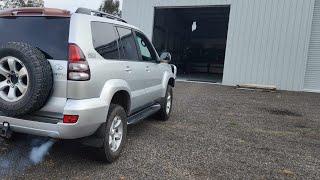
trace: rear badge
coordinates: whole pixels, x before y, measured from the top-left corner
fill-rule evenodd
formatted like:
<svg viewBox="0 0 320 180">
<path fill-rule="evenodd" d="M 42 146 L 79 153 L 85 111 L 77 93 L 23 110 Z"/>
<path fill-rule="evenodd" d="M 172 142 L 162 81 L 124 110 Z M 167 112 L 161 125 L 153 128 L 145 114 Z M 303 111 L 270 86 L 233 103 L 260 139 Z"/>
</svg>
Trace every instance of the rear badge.
<svg viewBox="0 0 320 180">
<path fill-rule="evenodd" d="M 50 61 L 50 63 L 52 66 L 53 75 L 55 80 L 58 81 L 56 80 L 60 81 L 64 81 L 67 77 L 67 70 L 66 68 L 68 65 L 66 61 L 62 61 L 57 60 L 53 61 Z"/>
<path fill-rule="evenodd" d="M 57 65 L 56 63 L 55 68 L 57 71 L 62 71 L 64 68 L 62 65 L 58 64 Z"/>
</svg>

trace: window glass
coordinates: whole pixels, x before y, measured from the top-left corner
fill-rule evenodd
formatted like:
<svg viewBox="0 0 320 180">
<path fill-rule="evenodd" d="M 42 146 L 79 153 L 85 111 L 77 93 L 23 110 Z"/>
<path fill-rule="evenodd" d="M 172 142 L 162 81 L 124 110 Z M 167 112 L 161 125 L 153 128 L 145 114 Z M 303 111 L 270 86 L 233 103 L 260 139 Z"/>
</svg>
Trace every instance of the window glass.
<svg viewBox="0 0 320 180">
<path fill-rule="evenodd" d="M 99 22 L 92 22 L 91 26 L 92 28 L 93 40 L 93 44 L 95 49 L 100 55 L 106 59 L 119 59 L 118 39 L 118 37 L 112 24 Z"/>
<path fill-rule="evenodd" d="M 121 41 L 120 42 L 120 55 L 121 59 L 134 60 L 139 60 L 138 51 L 135 43 L 134 36 L 132 31 L 128 29 L 117 27 Z"/>
<path fill-rule="evenodd" d="M 30 45 L 38 48 L 45 53 L 46 57 L 49 59 L 64 60 L 68 60 L 68 46 L 69 34 L 70 18 L 60 17 L 14 17 L 10 18 L 0 18 L 0 46 L 1 46 L 9 42 L 22 42 L 30 44 Z"/>
<path fill-rule="evenodd" d="M 143 61 L 155 61 L 156 59 L 156 57 L 154 51 L 150 42 L 144 35 L 138 32 L 136 34 L 136 40 L 139 47 L 139 48 L 142 58 Z"/>
</svg>

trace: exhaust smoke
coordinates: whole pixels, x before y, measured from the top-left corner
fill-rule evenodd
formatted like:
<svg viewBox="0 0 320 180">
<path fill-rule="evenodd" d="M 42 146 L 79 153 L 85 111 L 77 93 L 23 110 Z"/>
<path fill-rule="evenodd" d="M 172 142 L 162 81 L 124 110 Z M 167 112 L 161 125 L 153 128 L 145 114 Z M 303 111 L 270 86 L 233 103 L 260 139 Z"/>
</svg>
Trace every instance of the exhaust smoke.
<svg viewBox="0 0 320 180">
<path fill-rule="evenodd" d="M 42 162 L 43 158 L 47 155 L 50 149 L 53 145 L 55 142 L 56 141 L 52 139 L 50 140 L 38 147 L 33 147 L 30 154 L 30 159 L 34 164 L 38 164 L 38 163 Z"/>
<path fill-rule="evenodd" d="M 0 154 L 0 179 L 7 177 L 11 177 L 22 173 L 34 165 L 38 164 L 42 162 L 49 151 L 56 141 L 52 139 L 50 140 L 43 138 L 34 138 L 34 136 L 30 136 L 26 138 L 22 138 L 15 142 L 13 147 L 9 147 L 9 145 L 5 143 L 0 141 L 0 146 L 3 146 L 6 150 L 1 149 Z"/>
</svg>

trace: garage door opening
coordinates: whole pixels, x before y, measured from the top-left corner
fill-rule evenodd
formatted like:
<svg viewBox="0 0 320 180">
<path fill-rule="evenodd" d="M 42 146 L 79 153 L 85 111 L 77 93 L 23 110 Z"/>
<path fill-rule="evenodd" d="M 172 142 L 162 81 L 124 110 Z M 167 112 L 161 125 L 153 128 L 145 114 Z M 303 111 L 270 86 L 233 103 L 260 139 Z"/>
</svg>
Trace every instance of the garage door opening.
<svg viewBox="0 0 320 180">
<path fill-rule="evenodd" d="M 172 55 L 172 63 L 178 67 L 178 78 L 182 80 L 193 81 L 198 81 L 218 83 L 222 83 L 228 30 L 230 6 L 216 6 L 218 7 L 178 8 L 156 8 L 155 11 L 153 35 L 153 42 L 159 54 L 166 51 L 170 52 Z"/>
</svg>

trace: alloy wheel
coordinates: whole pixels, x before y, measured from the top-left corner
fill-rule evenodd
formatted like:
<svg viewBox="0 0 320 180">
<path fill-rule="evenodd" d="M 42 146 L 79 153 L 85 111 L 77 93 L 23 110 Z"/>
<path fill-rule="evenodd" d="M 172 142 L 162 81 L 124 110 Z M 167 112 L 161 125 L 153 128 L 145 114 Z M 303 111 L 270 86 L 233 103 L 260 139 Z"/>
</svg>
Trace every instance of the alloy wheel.
<svg viewBox="0 0 320 180">
<path fill-rule="evenodd" d="M 29 83 L 29 74 L 26 67 L 25 66 L 20 60 L 14 57 L 8 56 L 1 59 L 0 60 L 0 98 L 6 101 L 10 102 L 14 102 L 18 101 L 22 98 L 23 98 L 26 93 L 28 89 Z"/>
<path fill-rule="evenodd" d="M 116 152 L 119 148 L 121 144 L 123 136 L 123 125 L 121 117 L 117 116 L 113 119 L 113 121 L 110 128 L 109 137 L 109 146 L 112 152 Z"/>
<path fill-rule="evenodd" d="M 166 109 L 166 113 L 169 114 L 171 109 L 172 101 L 172 96 L 169 94 L 167 98 Z"/>
</svg>

